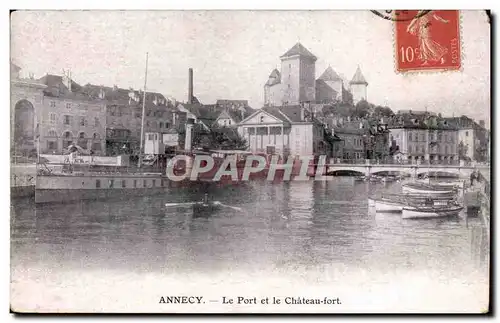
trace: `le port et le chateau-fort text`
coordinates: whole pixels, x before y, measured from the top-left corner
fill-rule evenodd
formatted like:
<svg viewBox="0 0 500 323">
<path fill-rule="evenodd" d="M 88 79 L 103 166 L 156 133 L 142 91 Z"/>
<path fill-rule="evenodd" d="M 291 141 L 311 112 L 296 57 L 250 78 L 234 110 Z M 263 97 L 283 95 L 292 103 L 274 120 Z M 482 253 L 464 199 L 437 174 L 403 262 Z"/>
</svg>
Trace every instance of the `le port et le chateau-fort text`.
<svg viewBox="0 0 500 323">
<path fill-rule="evenodd" d="M 309 298 L 305 297 L 265 297 L 261 298 L 253 297 L 244 297 L 240 296 L 236 297 L 231 297 L 223 296 L 222 299 L 217 301 L 223 304 L 230 305 L 258 305 L 256 304 L 271 305 L 273 304 L 278 305 L 284 304 L 289 305 L 339 305 L 342 303 L 338 297 Z M 161 304 L 204 304 L 206 302 L 202 296 L 161 296 L 159 302 Z"/>
</svg>

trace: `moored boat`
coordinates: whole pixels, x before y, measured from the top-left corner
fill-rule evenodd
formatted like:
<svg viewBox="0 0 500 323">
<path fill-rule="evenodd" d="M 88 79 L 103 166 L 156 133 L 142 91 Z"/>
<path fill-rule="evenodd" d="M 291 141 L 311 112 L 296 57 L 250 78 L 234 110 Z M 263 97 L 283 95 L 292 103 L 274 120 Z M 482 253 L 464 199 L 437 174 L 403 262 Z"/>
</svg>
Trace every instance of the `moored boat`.
<svg viewBox="0 0 500 323">
<path fill-rule="evenodd" d="M 412 183 L 407 183 L 402 186 L 403 193 L 413 193 L 433 195 L 442 194 L 450 194 L 456 192 L 456 187 L 453 185 L 438 185 L 428 184 L 417 182 Z"/>
<path fill-rule="evenodd" d="M 462 210 L 464 206 L 456 205 L 442 206 L 407 206 L 403 207 L 402 214 L 402 219 L 418 219 L 433 218 L 444 217 L 457 216 Z"/>
<path fill-rule="evenodd" d="M 397 213 L 402 212 L 402 210 L 405 205 L 406 204 L 402 201 L 387 199 L 378 199 L 380 200 L 375 200 L 375 208 L 376 212 L 390 213 L 394 212 Z"/>
</svg>

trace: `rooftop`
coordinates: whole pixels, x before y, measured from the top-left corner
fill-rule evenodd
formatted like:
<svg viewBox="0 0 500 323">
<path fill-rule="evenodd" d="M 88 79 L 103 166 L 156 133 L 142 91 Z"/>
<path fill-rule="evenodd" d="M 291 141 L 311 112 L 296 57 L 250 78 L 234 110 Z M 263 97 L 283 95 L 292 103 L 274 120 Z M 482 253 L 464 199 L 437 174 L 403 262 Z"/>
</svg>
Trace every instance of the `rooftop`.
<svg viewBox="0 0 500 323">
<path fill-rule="evenodd" d="M 281 58 L 285 58 L 295 56 L 307 57 L 312 59 L 317 61 L 317 57 L 314 55 L 308 50 L 299 42 L 297 42 L 294 46 L 281 56 Z"/>
<path fill-rule="evenodd" d="M 358 66 L 356 71 L 351 81 L 350 80 L 350 84 L 363 84 L 368 85 L 368 84 L 361 71 L 360 67 Z"/>
</svg>

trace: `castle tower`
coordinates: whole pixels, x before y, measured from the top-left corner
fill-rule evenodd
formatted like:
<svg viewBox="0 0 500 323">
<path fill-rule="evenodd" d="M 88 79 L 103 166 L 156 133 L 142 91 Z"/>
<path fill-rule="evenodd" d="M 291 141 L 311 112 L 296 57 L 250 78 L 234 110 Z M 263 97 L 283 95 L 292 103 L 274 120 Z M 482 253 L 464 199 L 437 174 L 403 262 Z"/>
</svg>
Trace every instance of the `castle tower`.
<svg viewBox="0 0 500 323">
<path fill-rule="evenodd" d="M 277 106 L 281 105 L 282 101 L 282 91 L 281 76 L 280 72 L 276 69 L 274 69 L 269 76 L 268 80 L 264 86 L 264 104 L 267 106 Z"/>
<path fill-rule="evenodd" d="M 317 58 L 301 44 L 297 43 L 293 47 L 280 57 L 281 61 L 281 80 L 283 95 L 282 100 L 282 104 L 292 105 L 296 105 L 306 101 L 315 101 L 315 63 Z"/>
<path fill-rule="evenodd" d="M 351 81 L 350 82 L 351 91 L 353 96 L 353 103 L 356 104 L 360 101 L 363 100 L 367 100 L 367 88 L 368 84 L 361 71 L 360 67 L 358 66 L 356 71 Z"/>
<path fill-rule="evenodd" d="M 318 102 L 329 103 L 337 101 L 343 101 L 343 94 L 344 90 L 343 81 L 341 77 L 335 72 L 330 65 L 324 72 L 316 81 L 316 101 Z"/>
</svg>

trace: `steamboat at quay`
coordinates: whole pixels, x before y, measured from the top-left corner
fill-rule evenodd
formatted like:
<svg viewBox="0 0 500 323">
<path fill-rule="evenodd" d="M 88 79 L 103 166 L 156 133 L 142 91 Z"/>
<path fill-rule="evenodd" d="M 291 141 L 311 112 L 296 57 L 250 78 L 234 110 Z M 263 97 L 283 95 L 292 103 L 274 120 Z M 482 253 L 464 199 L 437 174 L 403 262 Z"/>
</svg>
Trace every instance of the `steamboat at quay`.
<svg viewBox="0 0 500 323">
<path fill-rule="evenodd" d="M 89 162 L 71 162 L 74 156 L 68 157 L 64 163 L 38 163 L 37 168 L 37 176 L 35 194 L 35 203 L 61 203 L 80 200 L 124 199 L 139 196 L 149 196 L 157 194 L 165 194 L 172 190 L 179 189 L 206 190 L 211 185 L 244 185 L 248 180 L 265 179 L 270 175 L 273 181 L 282 181 L 287 170 L 291 177 L 303 174 L 311 176 L 315 174 L 317 161 L 313 158 L 304 166 L 300 160 L 295 160 L 293 164 L 284 164 L 275 155 L 256 155 L 246 151 L 230 150 L 210 150 L 204 151 L 191 149 L 191 135 L 194 122 L 190 119 L 186 125 L 186 137 L 184 150 L 181 154 L 172 155 L 162 161 L 157 160 L 153 165 L 143 165 L 139 167 L 130 167 L 128 161 L 124 161 L 126 156 L 121 156 L 121 163 L 114 165 L 108 165 Z M 271 175 L 271 163 L 276 163 Z M 212 167 L 208 165 L 208 160 L 213 161 Z"/>
<path fill-rule="evenodd" d="M 212 153 L 226 156 L 224 157 L 212 157 L 214 164 L 210 169 L 193 174 L 194 167 L 185 160 L 194 160 L 199 153 L 181 155 L 185 157 L 172 165 L 168 162 L 164 169 L 155 169 L 131 168 L 127 166 L 117 166 L 78 164 L 51 165 L 43 164 L 38 164 L 35 194 L 35 203 L 49 203 L 82 200 L 125 199 L 138 196 L 148 196 L 158 194 L 165 194 L 172 190 L 179 189 L 190 189 L 195 190 L 206 189 L 211 185 L 219 186 L 232 185 L 245 185 L 247 180 L 268 179 L 270 168 L 269 162 L 260 170 L 256 171 L 254 161 L 247 163 L 247 157 L 253 155 L 247 152 L 233 151 L 218 151 Z M 276 168 L 275 174 L 271 174 L 273 182 L 283 180 L 287 165 Z M 237 159 L 236 164 L 236 169 L 229 174 L 224 161 L 228 157 Z M 301 172 L 301 165 L 298 161 L 291 166 L 290 175 L 295 176 Z M 312 161 L 307 170 L 308 175 L 313 175 L 314 166 Z M 202 168 L 207 166 L 202 164 Z"/>
</svg>

